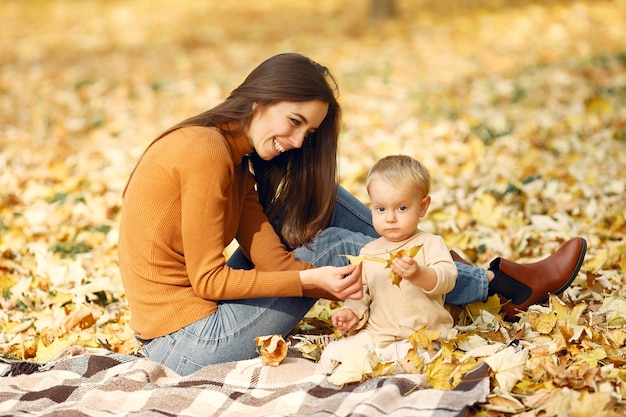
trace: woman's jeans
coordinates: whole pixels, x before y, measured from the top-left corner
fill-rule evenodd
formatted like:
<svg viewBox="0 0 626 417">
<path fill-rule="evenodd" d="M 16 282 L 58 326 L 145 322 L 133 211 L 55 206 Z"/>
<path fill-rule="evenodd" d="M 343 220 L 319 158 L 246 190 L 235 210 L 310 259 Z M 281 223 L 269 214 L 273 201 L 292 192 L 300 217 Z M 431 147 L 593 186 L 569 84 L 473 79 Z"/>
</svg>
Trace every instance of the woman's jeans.
<svg viewBox="0 0 626 417">
<path fill-rule="evenodd" d="M 288 335 L 315 303 L 316 299 L 296 297 L 279 297 L 249 299 L 220 302 L 216 312 L 171 334 L 144 343 L 144 349 L 150 359 L 162 363 L 182 375 L 187 375 L 209 364 L 248 359 L 257 357 L 255 338 L 259 336 L 279 334 Z M 370 209 L 340 186 L 330 225 L 315 238 L 310 247 L 300 247 L 294 251 L 296 257 L 317 266 L 331 265 L 340 266 L 348 264 L 347 258 L 341 255 L 358 255 L 362 246 L 378 236 L 372 225 Z M 463 305 L 473 301 L 486 299 L 488 292 L 486 270 L 456 263 L 459 273 L 454 289 L 446 297 L 446 304 Z M 228 266 L 238 269 L 249 269 L 254 266 L 238 249 L 228 260 Z"/>
</svg>

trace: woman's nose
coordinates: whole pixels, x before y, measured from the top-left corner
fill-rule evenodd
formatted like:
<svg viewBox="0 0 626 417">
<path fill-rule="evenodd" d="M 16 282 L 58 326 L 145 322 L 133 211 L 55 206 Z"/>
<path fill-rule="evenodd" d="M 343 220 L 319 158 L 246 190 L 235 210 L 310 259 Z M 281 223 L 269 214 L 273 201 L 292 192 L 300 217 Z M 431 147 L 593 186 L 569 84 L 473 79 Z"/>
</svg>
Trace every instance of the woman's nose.
<svg viewBox="0 0 626 417">
<path fill-rule="evenodd" d="M 305 132 L 295 131 L 290 137 L 290 141 L 294 149 L 295 148 L 300 148 L 305 140 L 306 134 Z"/>
</svg>

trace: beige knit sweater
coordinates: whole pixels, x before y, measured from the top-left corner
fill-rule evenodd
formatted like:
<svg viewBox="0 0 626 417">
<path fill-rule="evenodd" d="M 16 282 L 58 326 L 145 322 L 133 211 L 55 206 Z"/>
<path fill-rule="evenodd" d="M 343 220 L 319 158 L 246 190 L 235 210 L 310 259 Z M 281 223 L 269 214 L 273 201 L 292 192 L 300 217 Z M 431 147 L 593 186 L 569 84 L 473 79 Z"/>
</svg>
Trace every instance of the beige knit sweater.
<svg viewBox="0 0 626 417">
<path fill-rule="evenodd" d="M 393 285 L 388 276 L 390 269 L 383 263 L 364 260 L 362 274 L 364 286 L 364 297 L 360 300 L 347 300 L 343 307 L 352 309 L 360 319 L 357 328 L 369 333 L 378 347 L 384 347 L 393 342 L 407 338 L 415 331 L 422 328 L 438 334 L 440 340 L 445 340 L 453 324 L 453 319 L 444 306 L 445 295 L 454 288 L 458 272 L 449 252 L 441 236 L 420 231 L 415 236 L 400 244 L 388 244 L 394 247 L 394 252 L 404 248 L 422 245 L 422 247 L 414 258 L 419 265 L 433 269 L 437 276 L 437 282 L 433 290 L 427 291 L 403 279 L 398 286 Z M 381 253 L 380 249 L 374 250 L 368 245 L 361 250 L 361 255 L 388 259 L 390 253 Z"/>
</svg>

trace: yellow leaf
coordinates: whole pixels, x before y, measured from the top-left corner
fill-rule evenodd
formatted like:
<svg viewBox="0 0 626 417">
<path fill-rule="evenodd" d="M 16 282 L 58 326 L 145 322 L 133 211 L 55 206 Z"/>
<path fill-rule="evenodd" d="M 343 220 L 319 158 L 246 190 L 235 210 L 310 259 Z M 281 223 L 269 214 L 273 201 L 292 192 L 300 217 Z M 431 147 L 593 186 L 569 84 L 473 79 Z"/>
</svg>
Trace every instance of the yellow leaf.
<svg viewBox="0 0 626 417">
<path fill-rule="evenodd" d="M 490 395 L 487 399 L 489 405 L 489 409 L 493 409 L 492 410 L 511 414 L 520 412 L 524 410 L 525 406 L 518 400 L 511 395 L 501 394 L 495 395 Z"/>
<path fill-rule="evenodd" d="M 374 377 L 386 376 L 391 375 L 397 370 L 397 366 L 395 362 L 379 362 L 373 367 L 372 371 L 371 376 Z"/>
<path fill-rule="evenodd" d="M 575 359 L 577 364 L 587 364 L 589 367 L 594 368 L 598 366 L 598 362 L 606 358 L 607 357 L 606 352 L 602 347 L 595 347 L 591 352 L 587 352 L 576 355 Z"/>
<path fill-rule="evenodd" d="M 528 349 L 522 349 L 518 352 L 514 347 L 510 346 L 493 355 L 485 358 L 484 360 L 495 373 L 495 377 L 500 387 L 505 391 L 510 392 L 517 382 L 523 377 L 526 361 L 528 357 Z"/>
<path fill-rule="evenodd" d="M 451 363 L 445 362 L 442 357 L 438 357 L 434 360 L 426 365 L 423 373 L 426 377 L 430 385 L 435 389 L 446 390 L 450 390 L 454 388 L 452 383 L 453 379 L 453 374 L 457 368 L 458 365 Z"/>
<path fill-rule="evenodd" d="M 63 306 L 66 304 L 70 303 L 73 299 L 73 295 L 69 293 L 63 292 L 59 292 L 50 298 L 51 303 L 56 306 L 59 307 Z"/>
<path fill-rule="evenodd" d="M 341 255 L 346 257 L 352 265 L 358 265 L 362 263 L 363 259 L 363 257 L 361 256 L 345 255 Z"/>
<path fill-rule="evenodd" d="M 44 362 L 48 361 L 52 358 L 62 349 L 66 347 L 71 346 L 71 342 L 67 340 L 63 340 L 56 338 L 54 341 L 46 345 L 43 340 L 40 339 L 37 348 L 37 353 L 35 359 L 38 362 Z"/>
<path fill-rule="evenodd" d="M 502 306 L 501 305 L 500 298 L 496 295 L 491 295 L 485 302 L 479 301 L 475 301 L 465 306 L 470 313 L 472 320 L 473 320 L 480 316 L 481 310 L 485 310 L 495 316 L 500 312 Z"/>
<path fill-rule="evenodd" d="M 378 257 L 367 255 L 360 255 L 358 256 L 350 255 L 344 254 L 346 255 L 340 255 L 346 257 L 352 265 L 357 265 L 361 264 L 364 260 L 382 263 L 386 263 L 387 261 L 385 259 Z"/>
<path fill-rule="evenodd" d="M 6 334 L 11 333 L 16 334 L 24 331 L 31 327 L 34 321 L 30 320 L 26 320 L 23 322 L 14 322 L 10 321 L 3 323 L 2 332 Z"/>
<path fill-rule="evenodd" d="M 380 358 L 375 354 L 363 347 L 361 350 L 357 351 L 343 353 L 343 361 L 333 372 L 328 379 L 329 382 L 336 385 L 342 386 L 349 383 L 359 382 L 372 376 L 374 369 L 380 362 Z"/>
<path fill-rule="evenodd" d="M 595 273 L 602 269 L 603 269 L 604 265 L 609 261 L 610 257 L 608 250 L 604 249 L 599 249 L 592 258 L 585 261 L 585 266 L 588 271 Z"/>
<path fill-rule="evenodd" d="M 616 346 L 614 347 L 620 347 L 625 345 L 626 343 L 626 331 L 623 329 L 612 329 L 605 333 L 605 334 L 610 341 Z"/>
<path fill-rule="evenodd" d="M 14 286 L 16 282 L 15 281 L 10 275 L 2 274 L 0 277 L 0 292 L 3 294 L 9 289 L 13 287 Z M 2 263 L 8 261 L 1 258 L 0 259 L 0 270 L 4 269 Z"/>
<path fill-rule="evenodd" d="M 452 383 L 453 387 L 455 387 L 462 382 L 463 377 L 469 372 L 475 369 L 479 363 L 483 362 L 475 358 L 471 358 L 459 364 L 458 364 L 453 374 Z M 445 361 L 445 357 L 441 357 L 444 359 Z"/>
<path fill-rule="evenodd" d="M 490 193 L 483 193 L 476 198 L 470 209 L 472 217 L 475 221 L 487 227 L 496 228 L 500 222 L 502 217 L 502 207 Z"/>
<path fill-rule="evenodd" d="M 261 355 L 263 364 L 273 366 L 278 366 L 282 360 L 286 357 L 288 350 L 287 344 L 281 335 L 270 335 L 266 336 L 256 337 L 255 340 L 257 347 L 257 352 Z"/>
<path fill-rule="evenodd" d="M 585 100 L 584 103 L 586 111 L 590 113 L 601 114 L 610 114 L 613 110 L 612 104 L 607 100 L 601 96 L 595 95 Z"/>
<path fill-rule="evenodd" d="M 570 314 L 570 311 L 566 304 L 562 302 L 553 294 L 549 294 L 550 305 L 552 310 L 555 314 L 558 320 L 565 320 L 567 321 Z"/>
<path fill-rule="evenodd" d="M 557 315 L 552 312 L 548 313 L 543 313 L 538 316 L 534 318 L 533 322 L 531 324 L 536 331 L 541 334 L 550 334 L 554 328 L 557 322 Z"/>
<path fill-rule="evenodd" d="M 604 300 L 602 305 L 599 310 L 599 313 L 605 314 L 605 319 L 608 326 L 613 327 L 621 327 L 626 325 L 626 302 L 623 298 L 612 296 L 613 297 L 608 297 Z"/>
<path fill-rule="evenodd" d="M 389 258 L 386 262 L 386 268 L 390 268 L 394 259 L 405 257 L 409 257 L 413 258 L 419 251 L 423 245 L 417 245 L 410 248 L 405 248 L 398 251 L 390 254 Z M 403 279 L 392 271 L 390 271 L 388 276 L 392 282 L 392 284 L 398 286 Z"/>
<path fill-rule="evenodd" d="M 423 368 L 424 362 L 424 358 L 419 355 L 418 351 L 414 349 L 410 349 L 405 357 L 398 360 L 398 362 L 403 369 L 406 373 L 417 374 L 421 373 Z"/>
<path fill-rule="evenodd" d="M 399 287 L 400 283 L 402 282 L 402 278 L 393 272 L 391 270 L 388 274 L 388 277 L 391 281 L 392 285 Z"/>
<path fill-rule="evenodd" d="M 410 248 L 405 248 L 400 250 L 396 252 L 391 253 L 389 258 L 386 262 L 386 267 L 389 268 L 394 260 L 398 258 L 406 257 L 410 257 L 412 258 L 418 253 L 422 246 L 423 245 L 417 245 Z"/>
<path fill-rule="evenodd" d="M 71 312 L 67 317 L 64 325 L 66 330 L 69 331 L 78 325 L 81 329 L 85 329 L 94 325 L 97 320 L 94 316 L 91 311 L 84 309 Z"/>
<path fill-rule="evenodd" d="M 421 328 L 413 332 L 408 338 L 412 345 L 414 349 L 419 350 L 420 348 L 430 351 L 436 350 L 432 342 L 438 339 L 440 335 L 438 333 L 429 331 L 425 328 Z"/>
</svg>

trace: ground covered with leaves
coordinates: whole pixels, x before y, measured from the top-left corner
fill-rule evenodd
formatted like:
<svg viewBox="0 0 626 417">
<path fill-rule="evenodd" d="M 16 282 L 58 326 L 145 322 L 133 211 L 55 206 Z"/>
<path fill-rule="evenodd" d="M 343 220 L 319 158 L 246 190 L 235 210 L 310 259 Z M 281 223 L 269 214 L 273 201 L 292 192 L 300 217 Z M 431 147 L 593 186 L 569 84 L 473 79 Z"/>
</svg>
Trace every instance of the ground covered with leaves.
<svg viewBox="0 0 626 417">
<path fill-rule="evenodd" d="M 434 387 L 449 388 L 468 369 L 485 359 L 490 364 L 493 390 L 487 404 L 477 405 L 474 415 L 622 415 L 626 409 L 626 275 L 626 151 L 626 3 L 622 1 L 398 1 L 400 16 L 392 21 L 369 21 L 366 1 L 301 1 L 269 0 L 251 3 L 204 1 L 35 1 L 0 1 L 0 162 L 0 350 L 7 356 L 44 361 L 66 345 L 102 346 L 130 354 L 135 348 L 117 262 L 117 241 L 121 195 L 127 177 L 145 146 L 162 130 L 221 101 L 260 60 L 279 52 L 298 51 L 328 66 L 339 82 L 344 113 L 340 165 L 342 184 L 365 202 L 364 175 L 375 160 L 387 154 L 405 153 L 420 159 L 431 169 L 434 179 L 433 201 L 423 227 L 444 237 L 449 246 L 482 267 L 497 255 L 529 263 L 547 256 L 572 236 L 583 236 L 590 246 L 579 276 L 565 294 L 523 314 L 518 324 L 502 322 L 494 301 L 453 311 L 459 327 L 435 363 L 425 371 Z M 333 305 L 322 302 L 312 314 L 322 328 Z"/>
</svg>

